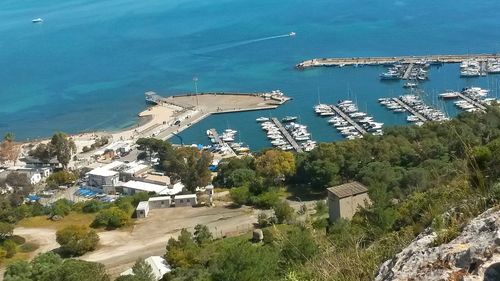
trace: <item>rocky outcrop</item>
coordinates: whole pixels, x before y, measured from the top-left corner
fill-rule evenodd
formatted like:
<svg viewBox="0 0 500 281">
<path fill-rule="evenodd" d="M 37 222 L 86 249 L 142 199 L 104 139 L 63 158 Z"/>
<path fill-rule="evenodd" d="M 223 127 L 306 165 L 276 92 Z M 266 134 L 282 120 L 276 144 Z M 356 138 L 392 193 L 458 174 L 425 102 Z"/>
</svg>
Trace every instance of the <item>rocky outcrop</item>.
<svg viewBox="0 0 500 281">
<path fill-rule="evenodd" d="M 446 280 L 452 281 L 456 280 L 473 281 L 483 280 L 487 281 L 500 280 L 500 210 L 496 208 L 487 211 L 471 221 L 462 231 L 459 236 L 449 243 L 433 247 L 433 242 L 437 235 L 429 229 L 420 235 L 407 247 L 392 259 L 385 262 L 380 268 L 375 279 L 376 281 L 403 280 L 413 281 L 422 280 Z"/>
</svg>

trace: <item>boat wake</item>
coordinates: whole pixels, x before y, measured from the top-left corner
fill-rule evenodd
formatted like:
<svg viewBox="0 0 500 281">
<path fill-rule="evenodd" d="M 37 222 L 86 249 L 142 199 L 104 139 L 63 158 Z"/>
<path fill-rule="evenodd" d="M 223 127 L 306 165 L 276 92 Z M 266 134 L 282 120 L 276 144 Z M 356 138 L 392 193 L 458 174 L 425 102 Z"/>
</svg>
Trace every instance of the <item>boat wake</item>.
<svg viewBox="0 0 500 281">
<path fill-rule="evenodd" d="M 196 55 L 200 55 L 208 53 L 220 51 L 242 46 L 270 40 L 278 39 L 282 38 L 291 37 L 295 35 L 296 34 L 292 32 L 292 33 L 280 35 L 266 37 L 255 39 L 236 42 L 230 43 L 226 43 L 208 47 L 200 49 L 194 52 Z"/>
</svg>

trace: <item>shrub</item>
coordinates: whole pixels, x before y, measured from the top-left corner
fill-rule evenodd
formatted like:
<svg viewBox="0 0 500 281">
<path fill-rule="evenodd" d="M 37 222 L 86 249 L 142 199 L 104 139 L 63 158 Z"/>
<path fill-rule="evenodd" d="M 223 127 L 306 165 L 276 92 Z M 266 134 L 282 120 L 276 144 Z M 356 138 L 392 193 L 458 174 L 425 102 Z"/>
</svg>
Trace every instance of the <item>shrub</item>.
<svg viewBox="0 0 500 281">
<path fill-rule="evenodd" d="M 52 207 L 51 211 L 52 215 L 64 216 L 68 215 L 71 211 L 72 207 L 72 203 L 68 200 L 64 199 L 60 199 L 53 204 Z"/>
<path fill-rule="evenodd" d="M 280 198 L 278 193 L 274 191 L 269 191 L 256 196 L 252 197 L 252 202 L 256 207 L 264 209 L 269 209 L 271 208 L 280 202 Z"/>
<path fill-rule="evenodd" d="M 48 185 L 55 186 L 65 185 L 72 184 L 75 180 L 76 182 L 77 176 L 73 173 L 68 171 L 62 170 L 64 171 L 59 171 L 52 174 L 48 177 L 46 181 Z"/>
<path fill-rule="evenodd" d="M 88 228 L 89 227 L 81 226 L 71 225 L 60 230 L 56 232 L 56 241 L 61 245 L 61 249 L 62 253 L 71 256 L 79 256 L 84 254 L 95 249 L 99 241 L 99 237 L 95 231 Z"/>
<path fill-rule="evenodd" d="M 2 246 L 3 248 L 6 252 L 6 257 L 9 258 L 13 257 L 17 252 L 17 245 L 14 241 L 10 240 L 5 240 L 7 241 L 4 241 Z"/>
<path fill-rule="evenodd" d="M 35 243 L 28 242 L 20 246 L 20 252 L 27 253 L 32 252 L 38 249 L 39 247 L 39 245 Z"/>
<path fill-rule="evenodd" d="M 82 211 L 85 213 L 95 213 L 101 210 L 105 207 L 106 204 L 98 200 L 92 200 L 88 201 L 83 204 Z"/>
<path fill-rule="evenodd" d="M 278 223 L 282 223 L 291 221 L 293 217 L 294 213 L 294 210 L 287 202 L 283 201 L 275 204 L 273 207 L 274 212 Z"/>
<path fill-rule="evenodd" d="M 230 194 L 231 198 L 235 204 L 240 205 L 242 205 L 247 204 L 250 196 L 250 191 L 249 193 L 248 187 L 240 187 L 238 188 L 234 188 L 230 190 Z"/>
<path fill-rule="evenodd" d="M 98 213 L 92 224 L 93 227 L 105 227 L 109 229 L 119 228 L 129 223 L 130 217 L 126 212 L 121 209 L 117 207 L 110 207 L 112 208 L 102 210 Z"/>
</svg>

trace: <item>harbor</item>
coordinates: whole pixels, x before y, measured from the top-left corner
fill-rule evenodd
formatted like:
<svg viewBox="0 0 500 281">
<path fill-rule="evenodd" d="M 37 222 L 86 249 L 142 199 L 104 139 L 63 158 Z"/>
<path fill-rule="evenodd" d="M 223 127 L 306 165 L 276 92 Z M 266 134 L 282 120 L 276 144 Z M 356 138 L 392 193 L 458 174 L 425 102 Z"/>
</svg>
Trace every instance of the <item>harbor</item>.
<svg viewBox="0 0 500 281">
<path fill-rule="evenodd" d="M 361 57 L 341 58 L 343 57 L 335 58 L 317 58 L 301 62 L 296 65 L 296 69 L 306 69 L 314 67 L 335 67 L 354 66 L 373 65 L 406 64 L 415 64 L 424 62 L 430 64 L 461 63 L 468 60 L 482 61 L 495 60 L 500 60 L 500 54 L 467 54 L 465 55 L 435 55 L 413 56 L 376 57 Z"/>
<path fill-rule="evenodd" d="M 407 94 L 398 97 L 386 98 L 381 98 L 378 100 L 380 104 L 395 113 L 409 113 L 406 119 L 407 122 L 416 124 L 417 125 L 422 125 L 428 121 L 435 121 L 440 122 L 449 120 L 446 114 L 440 110 L 426 104 L 420 96 L 416 94 Z"/>
<path fill-rule="evenodd" d="M 439 97 L 444 100 L 461 99 L 454 102 L 455 106 L 462 110 L 469 112 L 482 111 L 486 111 L 486 105 L 490 105 L 494 101 L 498 101 L 494 98 L 485 98 L 489 94 L 489 90 L 483 89 L 479 87 L 472 87 L 468 88 L 465 88 L 461 91 L 449 91 L 439 94 Z"/>
<path fill-rule="evenodd" d="M 282 123 L 276 118 L 271 118 L 272 121 L 279 130 L 281 133 L 285 138 L 288 143 L 292 146 L 295 151 L 300 153 L 304 151 L 302 149 L 295 140 L 284 127 Z"/>
</svg>

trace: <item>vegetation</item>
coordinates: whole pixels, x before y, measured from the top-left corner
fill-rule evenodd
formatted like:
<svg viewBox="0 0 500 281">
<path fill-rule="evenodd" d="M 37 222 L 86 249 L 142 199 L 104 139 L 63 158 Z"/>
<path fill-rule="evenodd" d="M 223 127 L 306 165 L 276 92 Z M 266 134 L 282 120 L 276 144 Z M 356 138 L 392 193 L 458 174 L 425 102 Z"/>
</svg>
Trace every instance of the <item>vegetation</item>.
<svg viewBox="0 0 500 281">
<path fill-rule="evenodd" d="M 76 181 L 78 177 L 72 172 L 62 170 L 64 171 L 58 171 L 50 175 L 46 180 L 47 185 L 51 187 L 56 187 L 64 185 L 68 185 L 72 184 Z"/>
<path fill-rule="evenodd" d="M 212 155 L 206 151 L 201 151 L 192 147 L 184 147 L 173 149 L 172 145 L 168 142 L 152 138 L 140 138 L 137 142 L 139 149 L 145 152 L 150 161 L 154 157 L 158 157 L 160 162 L 160 168 L 164 170 L 169 177 L 174 180 L 181 180 L 187 189 L 194 194 L 196 187 L 202 187 L 208 185 L 211 179 L 211 174 L 208 168 L 211 164 L 213 159 Z"/>
<path fill-rule="evenodd" d="M 102 147 L 109 143 L 109 139 L 108 138 L 103 136 L 95 141 L 89 148 L 89 146 L 85 146 L 82 148 L 82 152 L 85 153 L 94 150 L 94 149 Z"/>
<path fill-rule="evenodd" d="M 0 144 L 0 163 L 12 162 L 15 165 L 21 151 L 21 146 L 15 142 L 14 134 L 10 133 L 6 133 L 3 140 Z"/>
<path fill-rule="evenodd" d="M 109 208 L 100 210 L 92 224 L 93 227 L 105 227 L 108 229 L 115 229 L 127 225 L 130 221 L 131 216 L 121 209 L 117 207 L 113 207 Z"/>
<path fill-rule="evenodd" d="M 52 281 L 56 280 L 73 281 L 89 280 L 102 281 L 109 281 L 110 279 L 106 273 L 103 264 L 88 262 L 80 260 L 68 259 L 64 260 L 56 254 L 49 252 L 36 256 L 31 262 L 19 261 L 14 262 L 7 266 L 3 281 Z"/>
<path fill-rule="evenodd" d="M 35 149 L 30 151 L 30 155 L 44 162 L 48 162 L 54 157 L 66 168 L 70 161 L 73 154 L 76 153 L 76 146 L 73 140 L 65 134 L 61 132 L 58 132 L 53 135 L 50 142 L 47 144 L 39 144 Z"/>
<path fill-rule="evenodd" d="M 151 268 L 143 259 L 138 259 L 132 268 L 133 275 L 129 275 L 121 276 L 116 279 L 116 281 L 156 281 L 155 277 Z"/>
<path fill-rule="evenodd" d="M 85 226 L 77 225 L 73 225 L 64 228 L 56 232 L 56 240 L 61 246 L 61 253 L 65 255 L 72 256 L 80 256 L 86 253 L 95 249 L 99 241 L 99 237 L 95 231 Z"/>
</svg>

